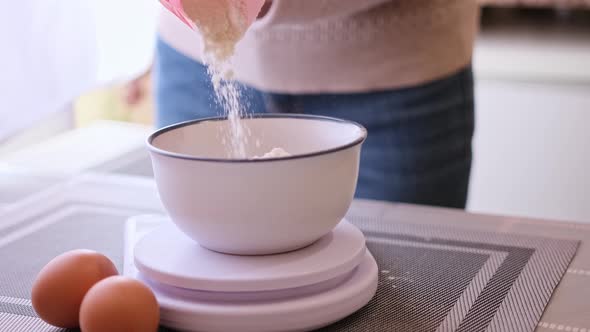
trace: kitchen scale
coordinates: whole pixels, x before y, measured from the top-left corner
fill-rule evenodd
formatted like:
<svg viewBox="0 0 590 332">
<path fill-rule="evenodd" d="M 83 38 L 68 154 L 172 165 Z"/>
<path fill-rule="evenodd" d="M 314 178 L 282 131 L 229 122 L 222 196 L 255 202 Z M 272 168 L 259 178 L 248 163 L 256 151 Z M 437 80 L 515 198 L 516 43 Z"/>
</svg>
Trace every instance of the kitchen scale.
<svg viewBox="0 0 590 332">
<path fill-rule="evenodd" d="M 311 245 L 301 249 L 281 254 L 258 256 L 243 256 L 224 254 L 205 249 L 184 234 L 165 216 L 140 216 L 131 218 L 127 223 L 126 240 L 125 274 L 136 278 L 147 284 L 157 297 L 161 312 L 161 325 L 184 331 L 257 331 L 307 331 L 323 327 L 347 317 L 367 304 L 376 293 L 378 281 L 378 269 L 376 261 L 366 247 L 364 234 L 355 226 L 343 219 L 330 233 Z"/>
</svg>

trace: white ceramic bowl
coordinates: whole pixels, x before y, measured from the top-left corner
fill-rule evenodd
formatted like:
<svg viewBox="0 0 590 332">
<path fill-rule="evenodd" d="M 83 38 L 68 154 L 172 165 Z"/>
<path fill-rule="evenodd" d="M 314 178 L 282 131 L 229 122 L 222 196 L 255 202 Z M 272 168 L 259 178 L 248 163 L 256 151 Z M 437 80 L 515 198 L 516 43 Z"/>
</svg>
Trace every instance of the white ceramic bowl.
<svg viewBox="0 0 590 332">
<path fill-rule="evenodd" d="M 330 232 L 344 217 L 352 201 L 357 183 L 361 147 L 368 134 L 363 127 L 355 123 L 333 118 L 303 115 L 265 114 L 242 120 L 252 133 L 246 148 L 250 156 L 260 156 L 276 147 L 281 147 L 293 156 L 269 159 L 226 159 L 227 150 L 220 137 L 229 124 L 224 118 L 205 119 L 181 123 L 158 130 L 147 139 L 160 198 L 173 222 L 187 235 L 204 247 L 219 252 L 244 255 L 274 254 L 297 249 L 309 245 Z"/>
</svg>

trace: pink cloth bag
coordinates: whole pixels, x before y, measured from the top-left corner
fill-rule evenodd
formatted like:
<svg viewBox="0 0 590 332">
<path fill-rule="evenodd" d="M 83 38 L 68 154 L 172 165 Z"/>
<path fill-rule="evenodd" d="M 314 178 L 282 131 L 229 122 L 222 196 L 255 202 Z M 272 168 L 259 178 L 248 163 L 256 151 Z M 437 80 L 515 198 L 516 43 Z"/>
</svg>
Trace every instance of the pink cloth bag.
<svg viewBox="0 0 590 332">
<path fill-rule="evenodd" d="M 170 11 L 174 14 L 184 23 L 194 30 L 196 27 L 193 21 L 188 17 L 183 8 L 181 0 L 160 0 L 164 7 Z M 248 26 L 252 24 L 256 19 L 261 9 L 264 4 L 265 0 L 226 0 L 229 1 L 240 2 L 244 4 L 246 19 L 247 17 Z M 206 0 L 209 1 L 226 1 L 224 0 Z"/>
</svg>

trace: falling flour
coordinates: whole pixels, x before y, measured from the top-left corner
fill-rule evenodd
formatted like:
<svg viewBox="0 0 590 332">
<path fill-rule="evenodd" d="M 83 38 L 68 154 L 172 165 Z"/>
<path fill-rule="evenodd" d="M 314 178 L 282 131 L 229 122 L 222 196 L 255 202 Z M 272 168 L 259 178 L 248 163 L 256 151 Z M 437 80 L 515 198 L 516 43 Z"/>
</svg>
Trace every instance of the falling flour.
<svg viewBox="0 0 590 332">
<path fill-rule="evenodd" d="M 248 27 L 245 8 L 243 1 L 229 0 L 218 0 L 206 2 L 200 2 L 197 7 L 191 7 L 191 3 L 187 3 L 185 9 L 201 33 L 203 41 L 203 59 L 207 66 L 211 77 L 217 100 L 223 108 L 229 122 L 229 133 L 224 134 L 228 137 L 225 141 L 229 143 L 228 154 L 230 158 L 243 159 L 247 157 L 246 149 L 249 133 L 241 120 L 245 113 L 244 108 L 240 101 L 241 93 L 238 85 L 232 80 L 233 76 L 232 58 L 234 53 L 236 44 L 243 36 Z"/>
<path fill-rule="evenodd" d="M 245 4 L 242 0 L 215 0 L 217 1 L 199 2 L 197 8 L 189 2 L 185 4 L 185 10 L 192 19 L 201 33 L 203 41 L 203 59 L 207 66 L 213 85 L 217 100 L 223 108 L 229 123 L 229 130 L 222 142 L 229 142 L 228 156 L 233 159 L 244 159 L 248 158 L 246 147 L 250 133 L 248 129 L 241 120 L 246 113 L 241 101 L 241 93 L 239 87 L 233 80 L 233 69 L 232 60 L 237 42 L 242 38 L 248 27 Z M 251 159 L 264 159 L 291 156 L 286 151 L 280 148 L 276 148 L 260 157 L 255 157 Z"/>
</svg>

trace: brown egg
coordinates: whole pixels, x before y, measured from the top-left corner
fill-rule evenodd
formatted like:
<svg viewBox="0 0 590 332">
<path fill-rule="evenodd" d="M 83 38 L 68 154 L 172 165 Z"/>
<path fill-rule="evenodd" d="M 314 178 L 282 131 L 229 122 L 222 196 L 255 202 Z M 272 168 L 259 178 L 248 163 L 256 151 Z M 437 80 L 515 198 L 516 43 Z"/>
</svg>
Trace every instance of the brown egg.
<svg viewBox="0 0 590 332">
<path fill-rule="evenodd" d="M 50 261 L 39 273 L 33 285 L 31 295 L 33 308 L 42 320 L 54 326 L 66 328 L 75 328 L 79 326 L 79 314 L 81 303 L 87 291 L 99 281 L 110 276 L 117 275 L 118 271 L 112 261 L 102 254 L 88 250 L 75 250 L 64 253 Z"/>
<path fill-rule="evenodd" d="M 151 290 L 141 282 L 131 278 L 120 276 L 115 276 L 102 280 L 89 290 L 82 303 L 80 314 L 80 327 L 83 332 L 151 332 L 157 331 L 159 323 L 159 306 L 155 297 Z"/>
</svg>

